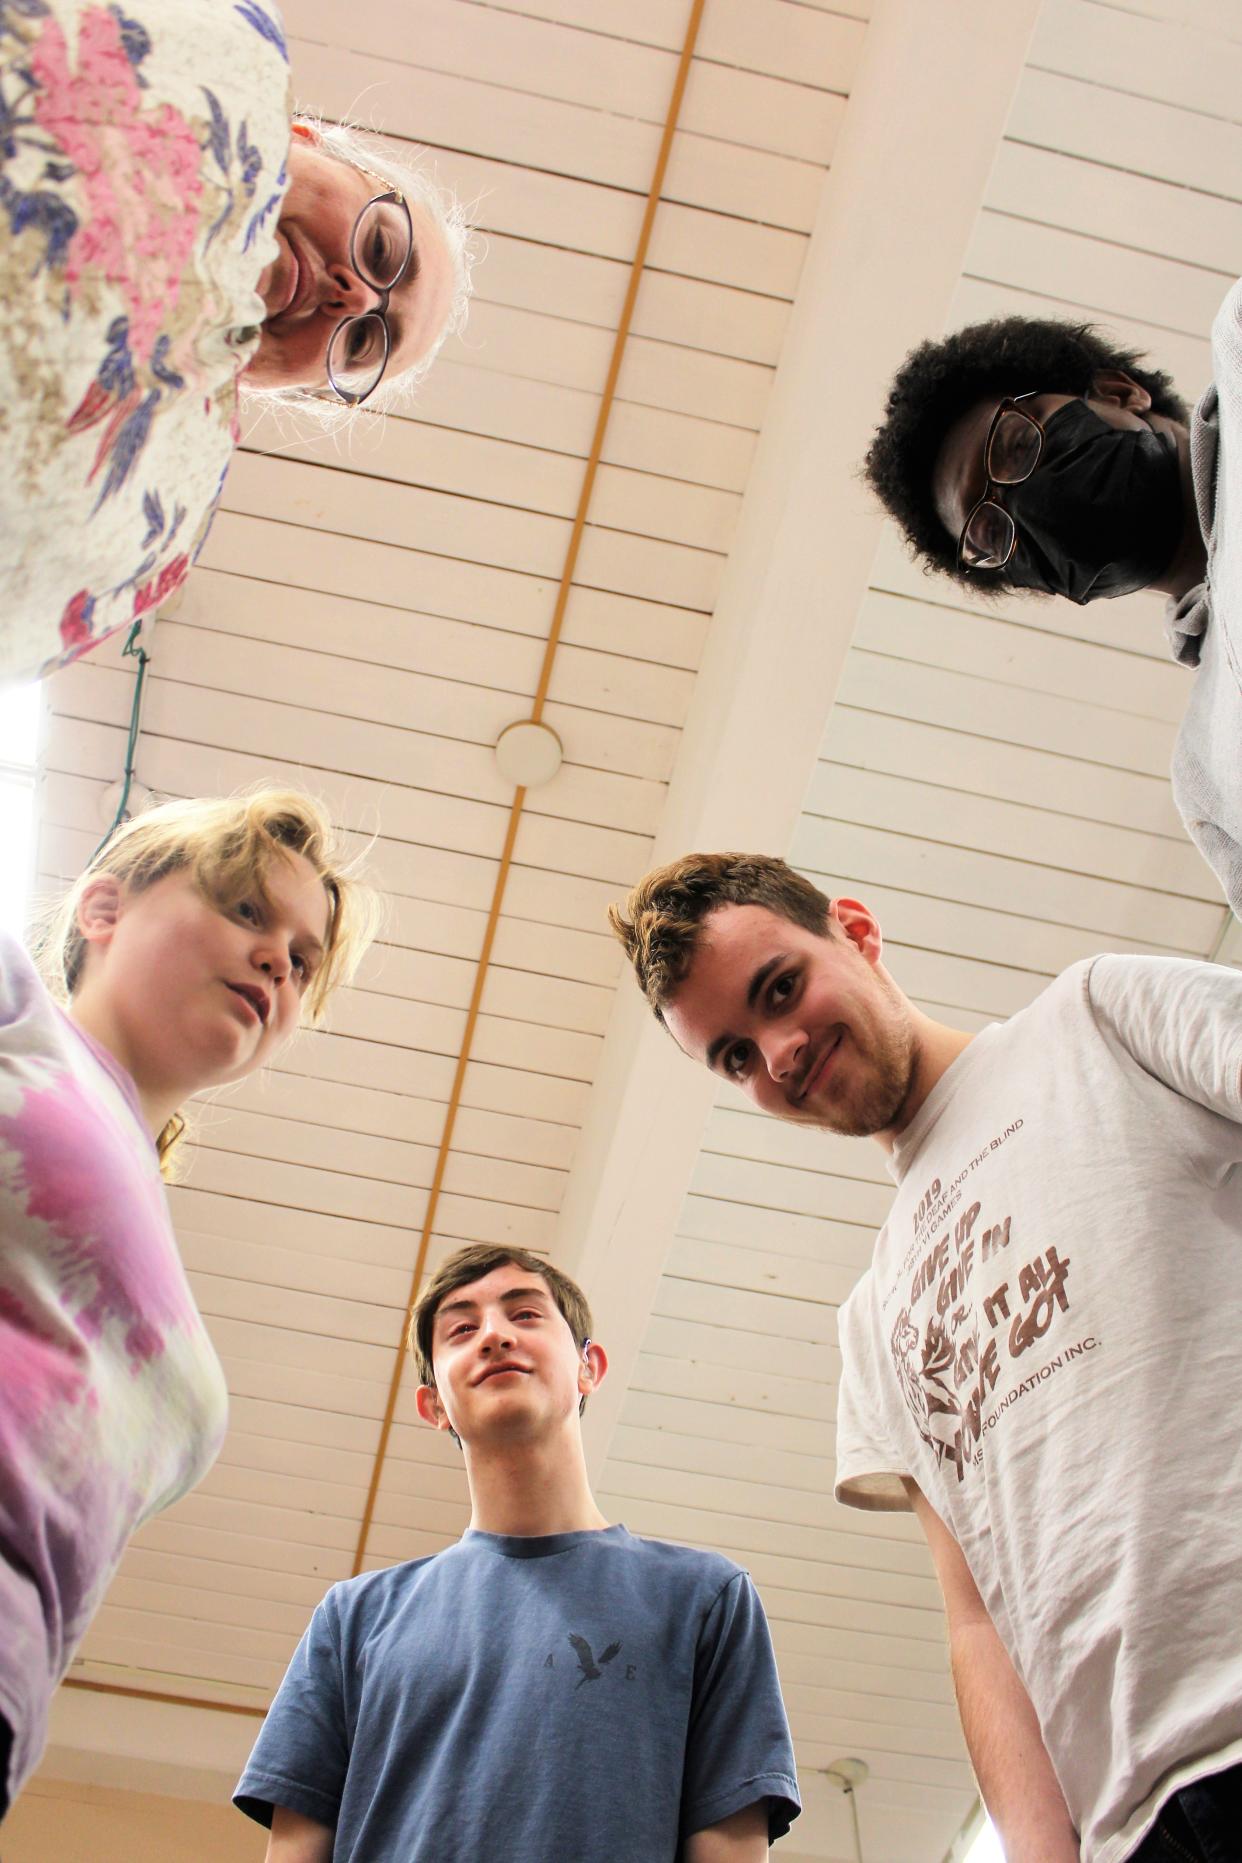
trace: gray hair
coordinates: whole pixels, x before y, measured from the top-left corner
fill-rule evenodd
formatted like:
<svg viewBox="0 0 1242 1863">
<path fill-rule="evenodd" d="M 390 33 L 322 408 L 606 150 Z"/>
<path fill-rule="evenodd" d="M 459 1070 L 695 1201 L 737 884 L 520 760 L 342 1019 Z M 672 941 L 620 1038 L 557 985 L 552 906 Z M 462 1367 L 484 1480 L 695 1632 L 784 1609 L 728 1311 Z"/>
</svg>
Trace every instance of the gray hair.
<svg viewBox="0 0 1242 1863">
<path fill-rule="evenodd" d="M 337 160 L 387 181 L 408 203 L 426 211 L 445 241 L 452 270 L 452 289 L 449 313 L 429 350 L 406 369 L 385 379 L 365 406 L 369 412 L 396 411 L 410 401 L 446 339 L 465 328 L 472 285 L 471 272 L 476 256 L 474 238 L 463 207 L 452 192 L 440 185 L 431 171 L 399 145 L 345 123 L 327 122 L 299 108 L 292 119 L 312 130 L 316 147 Z M 267 388 L 249 386 L 245 372 L 239 380 L 252 409 L 291 410 L 311 414 L 323 427 L 335 427 L 349 420 L 355 411 L 329 392 L 300 386 Z"/>
</svg>

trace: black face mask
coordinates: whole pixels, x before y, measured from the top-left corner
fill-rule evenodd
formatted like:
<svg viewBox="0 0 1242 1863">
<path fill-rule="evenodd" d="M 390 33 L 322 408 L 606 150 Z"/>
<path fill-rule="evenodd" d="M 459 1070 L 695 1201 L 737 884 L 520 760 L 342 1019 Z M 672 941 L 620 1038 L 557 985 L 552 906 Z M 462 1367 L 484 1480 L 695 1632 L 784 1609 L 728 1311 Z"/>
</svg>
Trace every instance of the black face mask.
<svg viewBox="0 0 1242 1863">
<path fill-rule="evenodd" d="M 1045 423 L 1044 451 L 1031 478 L 1007 490 L 1004 499 L 1017 527 L 1018 547 L 1003 576 L 1010 585 L 1061 595 L 1078 604 L 1125 595 L 1149 586 L 1171 564 L 1181 536 L 1184 514 L 1176 440 L 1172 433 L 1115 428 L 1078 399 L 1057 410 Z"/>
</svg>

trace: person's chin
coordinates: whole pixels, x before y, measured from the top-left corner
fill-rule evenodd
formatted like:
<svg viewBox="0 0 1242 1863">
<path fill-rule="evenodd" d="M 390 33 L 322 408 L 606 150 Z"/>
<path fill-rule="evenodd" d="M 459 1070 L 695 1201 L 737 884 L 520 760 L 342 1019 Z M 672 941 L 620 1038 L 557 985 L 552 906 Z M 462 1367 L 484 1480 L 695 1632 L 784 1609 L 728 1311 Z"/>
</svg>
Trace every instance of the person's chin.
<svg viewBox="0 0 1242 1863">
<path fill-rule="evenodd" d="M 265 1031 L 240 1028 L 230 1044 L 222 1043 L 211 1078 L 204 1085 L 226 1085 L 240 1082 L 256 1072 L 268 1057 L 267 1050 L 270 1045 L 264 1039 Z"/>
<path fill-rule="evenodd" d="M 258 388 L 275 388 L 283 386 L 278 340 L 264 325 L 257 350 L 240 377 L 247 386 Z"/>
<path fill-rule="evenodd" d="M 530 1395 L 525 1376 L 516 1375 L 486 1380 L 480 1392 L 487 1414 L 508 1415 L 526 1411 L 530 1406 Z"/>
<path fill-rule="evenodd" d="M 287 355 L 279 335 L 265 327 L 256 354 L 240 378 L 248 387 L 275 390 L 303 390 L 310 394 L 322 392 L 327 384 L 323 373 L 306 366 L 300 366 Z"/>
<path fill-rule="evenodd" d="M 491 1393 L 486 1404 L 479 1407 L 476 1425 L 477 1437 L 498 1441 L 520 1439 L 538 1429 L 540 1407 L 532 1402 L 524 1387 L 525 1381 L 503 1380 L 500 1388 Z M 516 1388 L 506 1393 L 504 1386 L 511 1383 Z"/>
<path fill-rule="evenodd" d="M 803 1101 L 793 1102 L 783 1100 L 771 1109 L 779 1117 L 788 1122 L 820 1127 L 828 1123 L 822 1111 L 814 1101 Z"/>
<path fill-rule="evenodd" d="M 834 1123 L 834 1113 L 839 1110 L 838 1098 L 826 1083 L 823 1087 L 815 1088 L 803 1098 L 789 1099 L 783 1096 L 768 1109 L 789 1122 L 821 1127 L 830 1126 Z"/>
</svg>

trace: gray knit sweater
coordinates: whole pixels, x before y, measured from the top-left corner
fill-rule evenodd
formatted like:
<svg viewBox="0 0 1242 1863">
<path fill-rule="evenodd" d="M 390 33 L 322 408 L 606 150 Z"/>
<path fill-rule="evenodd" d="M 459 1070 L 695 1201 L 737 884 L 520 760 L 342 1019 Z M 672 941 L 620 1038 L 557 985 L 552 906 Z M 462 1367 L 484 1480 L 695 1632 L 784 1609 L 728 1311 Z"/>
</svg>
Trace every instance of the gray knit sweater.
<svg viewBox="0 0 1242 1863">
<path fill-rule="evenodd" d="M 1213 382 L 1194 412 L 1191 428 L 1191 460 L 1198 513 L 1208 552 L 1207 580 L 1168 607 L 1166 621 L 1175 658 L 1198 670 L 1175 748 L 1172 775 L 1174 797 L 1188 831 L 1220 881 L 1235 915 L 1242 918 L 1242 284 L 1240 280 L 1225 298 L 1212 327 Z"/>
</svg>

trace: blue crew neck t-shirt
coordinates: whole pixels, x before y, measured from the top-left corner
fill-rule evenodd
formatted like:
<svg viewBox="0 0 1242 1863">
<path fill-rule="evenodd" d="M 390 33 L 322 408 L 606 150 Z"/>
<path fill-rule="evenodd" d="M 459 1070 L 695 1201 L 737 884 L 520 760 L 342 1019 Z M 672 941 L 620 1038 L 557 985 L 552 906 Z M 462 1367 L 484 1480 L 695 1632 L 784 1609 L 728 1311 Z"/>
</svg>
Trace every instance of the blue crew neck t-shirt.
<svg viewBox="0 0 1242 1863">
<path fill-rule="evenodd" d="M 640 1538 L 618 1527 L 526 1539 L 472 1531 L 443 1553 L 335 1585 L 317 1609 L 290 1665 L 235 1794 L 237 1806 L 265 1825 L 279 1804 L 336 1829 L 332 1863 L 470 1863 L 493 1853 L 517 1863 L 676 1863 L 690 1835 L 766 1799 L 772 1840 L 784 1834 L 800 1808 L 792 1748 L 766 1620 L 749 1575 L 722 1556 Z"/>
</svg>

